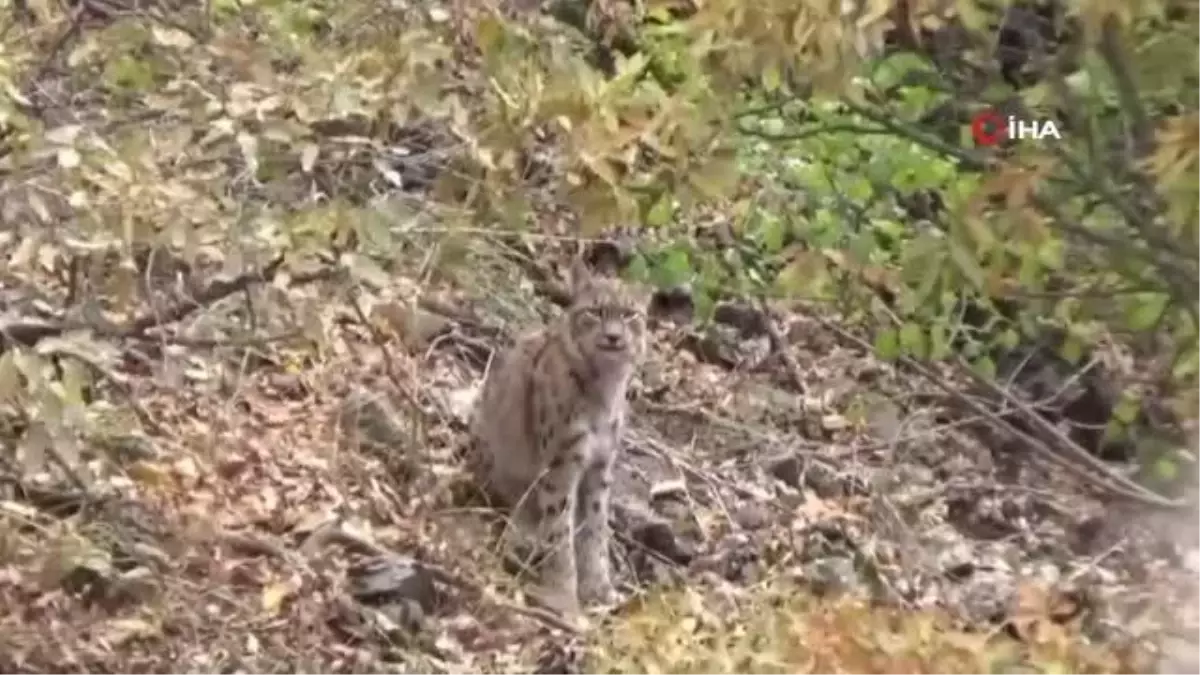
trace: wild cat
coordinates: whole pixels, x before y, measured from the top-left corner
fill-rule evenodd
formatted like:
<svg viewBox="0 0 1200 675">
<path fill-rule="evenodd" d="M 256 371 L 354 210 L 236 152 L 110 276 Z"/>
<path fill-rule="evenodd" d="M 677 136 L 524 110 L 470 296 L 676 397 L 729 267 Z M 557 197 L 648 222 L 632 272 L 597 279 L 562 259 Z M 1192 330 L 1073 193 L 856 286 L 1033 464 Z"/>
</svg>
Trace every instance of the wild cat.
<svg viewBox="0 0 1200 675">
<path fill-rule="evenodd" d="M 611 486 L 627 412 L 626 395 L 628 385 L 646 350 L 645 296 L 615 278 L 594 275 L 577 259 L 571 271 L 571 305 L 557 320 L 520 338 L 509 350 L 494 359 L 475 409 L 470 429 L 478 476 L 490 494 L 512 508 L 514 524 L 525 529 L 536 551 L 534 566 L 540 601 L 566 614 L 576 614 L 584 604 L 608 604 L 615 599 L 609 560 L 610 529 L 609 520 Z"/>
</svg>

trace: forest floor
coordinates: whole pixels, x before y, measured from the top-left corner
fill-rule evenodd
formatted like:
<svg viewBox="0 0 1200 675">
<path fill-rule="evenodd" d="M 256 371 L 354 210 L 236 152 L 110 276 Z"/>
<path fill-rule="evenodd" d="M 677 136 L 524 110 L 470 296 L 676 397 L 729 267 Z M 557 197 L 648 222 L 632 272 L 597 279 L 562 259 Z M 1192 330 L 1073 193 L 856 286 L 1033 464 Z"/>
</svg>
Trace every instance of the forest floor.
<svg viewBox="0 0 1200 675">
<path fill-rule="evenodd" d="M 109 3 L 28 3 L 42 17 L 6 28 L 6 65 L 23 87 L 28 128 L 4 127 L 0 215 L 26 229 L 0 232 L 0 395 L 19 389 L 14 343 L 27 353 L 102 351 L 118 365 L 90 389 L 86 437 L 50 439 L 30 424 L 30 411 L 0 404 L 0 672 L 1197 672 L 1195 636 L 1200 628 L 1196 512 L 1152 510 L 1094 495 L 1084 484 L 1021 453 L 1003 453 L 973 435 L 971 421 L 950 410 L 945 392 L 879 358 L 835 315 L 782 305 L 768 315 L 745 306 L 710 326 L 655 316 L 653 348 L 631 388 L 632 418 L 620 469 L 613 553 L 625 601 L 582 627 L 528 605 L 496 547 L 497 514 L 474 499 L 460 457 L 466 416 L 492 349 L 555 312 L 541 278 L 433 212 L 439 142 L 470 144 L 390 97 L 444 95 L 445 119 L 495 84 L 477 62 L 454 63 L 427 34 L 407 33 L 406 22 L 429 6 L 430 25 L 446 25 L 451 12 L 432 3 L 181 3 L 179 15 L 105 13 Z M 135 331 L 95 333 L 79 344 L 62 317 L 85 303 L 58 278 L 90 254 L 189 240 L 198 291 L 178 305 L 132 294 Z M 410 204 L 432 223 L 382 217 L 398 249 L 390 268 L 347 282 L 289 268 L 260 284 L 210 282 L 282 250 L 299 261 L 334 238 L 330 221 L 355 220 L 359 237 L 370 209 Z M 537 264 L 555 276 L 563 258 L 540 245 L 572 236 L 571 225 L 530 227 Z M 530 197 L 549 222 L 561 225 L 554 186 Z M 214 31 L 205 42 L 176 26 L 194 4 L 201 24 Z M 404 61 L 411 93 L 377 72 Z M 54 310 L 59 329 L 44 331 L 35 318 Z M 416 37 L 400 49 L 385 28 Z M 18 323 L 44 339 L 16 339 Z"/>
<path fill-rule="evenodd" d="M 513 269 L 476 272 L 466 292 L 399 279 L 365 325 L 349 305 L 337 334 L 318 357 L 280 349 L 255 355 L 230 346 L 170 348 L 128 388 L 154 428 L 137 444 L 117 420 L 111 443 L 92 442 L 82 456 L 104 452 L 112 470 L 92 477 L 88 497 L 24 488 L 0 501 L 5 533 L 0 541 L 0 666 L 7 672 L 497 672 L 501 671 L 700 672 L 1012 672 L 1016 670 L 1135 672 L 1196 666 L 1158 664 L 1196 653 L 1186 642 L 1197 626 L 1194 514 L 1146 512 L 1090 498 L 1076 483 L 1023 459 L 1000 467 L 987 449 L 930 402 L 934 398 L 823 317 L 781 313 L 771 330 L 741 331 L 718 325 L 701 337 L 667 319 L 656 320 L 654 347 L 632 390 L 633 419 L 621 468 L 617 561 L 626 601 L 606 616 L 593 615 L 583 630 L 528 605 L 496 551 L 495 514 L 475 503 L 459 459 L 466 415 L 489 351 L 516 328 L 496 315 L 523 311 L 526 322 L 554 312 Z M 220 304 L 176 326 L 180 345 L 235 304 Z M 312 287 L 264 290 L 312 299 Z M 771 333 L 783 338 L 790 360 L 772 348 Z"/>
</svg>

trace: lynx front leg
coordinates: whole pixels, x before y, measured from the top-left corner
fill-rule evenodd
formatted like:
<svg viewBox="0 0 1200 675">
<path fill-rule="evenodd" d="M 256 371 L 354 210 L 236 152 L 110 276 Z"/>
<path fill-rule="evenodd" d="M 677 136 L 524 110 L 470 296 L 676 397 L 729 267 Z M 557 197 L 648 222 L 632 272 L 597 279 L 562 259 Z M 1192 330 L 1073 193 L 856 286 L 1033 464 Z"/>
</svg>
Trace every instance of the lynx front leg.
<svg viewBox="0 0 1200 675">
<path fill-rule="evenodd" d="M 590 465 L 584 472 L 578 487 L 575 542 L 579 583 L 579 594 L 582 602 L 590 604 L 611 604 L 616 598 L 611 579 L 609 552 L 611 536 L 609 521 L 612 479 L 614 468 L 614 458 L 610 457 Z"/>
<path fill-rule="evenodd" d="M 574 534 L 576 513 L 578 506 L 576 495 L 581 478 L 586 438 L 580 437 L 567 444 L 552 458 L 534 490 L 534 504 L 536 511 L 535 539 L 540 551 L 538 571 L 542 600 L 554 609 L 564 613 L 575 613 L 578 609 L 578 582 Z"/>
</svg>

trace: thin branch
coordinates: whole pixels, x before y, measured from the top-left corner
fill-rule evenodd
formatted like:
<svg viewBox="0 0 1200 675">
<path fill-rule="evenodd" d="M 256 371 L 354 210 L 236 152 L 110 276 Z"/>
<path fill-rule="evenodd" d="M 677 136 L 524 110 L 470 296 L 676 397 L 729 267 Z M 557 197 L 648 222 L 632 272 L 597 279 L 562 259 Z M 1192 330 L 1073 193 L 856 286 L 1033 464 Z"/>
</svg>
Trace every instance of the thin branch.
<svg viewBox="0 0 1200 675">
<path fill-rule="evenodd" d="M 1153 130 L 1128 64 L 1128 57 L 1122 40 L 1119 22 L 1115 15 L 1108 15 L 1102 26 L 1098 50 L 1102 58 L 1112 73 L 1118 97 L 1122 110 L 1128 121 L 1134 157 L 1138 159 L 1146 157 L 1153 150 Z"/>
<path fill-rule="evenodd" d="M 892 133 L 889 129 L 874 127 L 850 123 L 823 125 L 788 133 L 772 133 L 750 128 L 745 125 L 738 125 L 739 133 L 764 140 L 775 142 L 786 142 L 797 141 L 832 133 L 851 132 L 862 135 L 888 135 Z"/>
<path fill-rule="evenodd" d="M 257 282 L 271 281 L 284 263 L 284 255 L 279 255 L 263 269 L 245 272 L 229 280 L 215 280 L 188 302 L 177 304 L 161 313 L 148 312 L 136 318 L 122 331 L 123 335 L 138 336 L 153 328 L 182 320 L 195 311 L 242 290 Z"/>
<path fill-rule="evenodd" d="M 878 124 L 885 129 L 945 156 L 958 160 L 964 170 L 971 171 L 983 171 L 993 164 L 995 160 L 955 145 L 948 143 L 933 135 L 887 116 L 878 111 L 843 97 L 840 101 L 852 111 Z"/>
</svg>

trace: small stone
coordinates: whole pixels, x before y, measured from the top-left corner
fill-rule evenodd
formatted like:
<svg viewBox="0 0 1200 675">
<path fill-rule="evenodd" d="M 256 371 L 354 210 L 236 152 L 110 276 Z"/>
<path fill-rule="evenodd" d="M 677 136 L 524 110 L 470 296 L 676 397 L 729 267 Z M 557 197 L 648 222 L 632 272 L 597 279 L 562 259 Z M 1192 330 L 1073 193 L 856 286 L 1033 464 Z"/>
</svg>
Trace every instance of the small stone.
<svg viewBox="0 0 1200 675">
<path fill-rule="evenodd" d="M 790 486 L 795 488 L 799 488 L 804 470 L 804 462 L 798 455 L 791 454 L 776 459 L 770 463 L 768 471 L 773 477 Z"/>
<path fill-rule="evenodd" d="M 752 502 L 744 504 L 737 508 L 733 515 L 734 521 L 741 527 L 750 530 L 756 530 L 765 526 L 768 522 L 768 514 L 766 509 L 763 505 Z"/>
<path fill-rule="evenodd" d="M 437 590 L 431 573 L 417 561 L 406 556 L 390 556 L 374 559 L 352 570 L 350 578 L 352 597 L 365 604 L 378 605 L 412 602 L 425 614 L 432 612 L 437 604 Z"/>
</svg>

